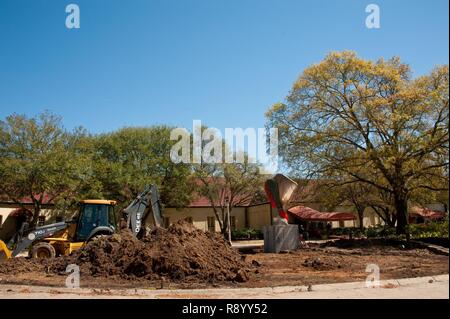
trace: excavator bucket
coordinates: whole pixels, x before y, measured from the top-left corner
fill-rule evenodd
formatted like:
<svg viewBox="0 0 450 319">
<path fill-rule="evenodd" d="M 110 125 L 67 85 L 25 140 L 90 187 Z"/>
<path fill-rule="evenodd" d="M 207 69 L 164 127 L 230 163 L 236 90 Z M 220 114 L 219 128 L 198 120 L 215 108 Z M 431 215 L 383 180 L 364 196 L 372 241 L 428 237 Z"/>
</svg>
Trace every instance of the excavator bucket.
<svg viewBox="0 0 450 319">
<path fill-rule="evenodd" d="M 0 261 L 6 259 L 11 258 L 11 252 L 6 245 L 1 239 L 0 242 Z"/>
<path fill-rule="evenodd" d="M 135 236 L 139 237 L 139 235 L 144 228 L 144 225 L 148 217 L 150 223 L 160 228 L 162 224 L 162 206 L 160 202 L 159 194 L 156 185 L 150 185 L 139 195 L 136 198 L 128 207 L 124 209 L 124 214 L 126 217 L 128 226 L 130 227 Z"/>
<path fill-rule="evenodd" d="M 151 189 L 151 210 L 154 224 L 158 227 L 162 227 L 163 221 L 162 211 L 162 207 L 158 191 L 156 186 L 152 184 Z"/>
</svg>

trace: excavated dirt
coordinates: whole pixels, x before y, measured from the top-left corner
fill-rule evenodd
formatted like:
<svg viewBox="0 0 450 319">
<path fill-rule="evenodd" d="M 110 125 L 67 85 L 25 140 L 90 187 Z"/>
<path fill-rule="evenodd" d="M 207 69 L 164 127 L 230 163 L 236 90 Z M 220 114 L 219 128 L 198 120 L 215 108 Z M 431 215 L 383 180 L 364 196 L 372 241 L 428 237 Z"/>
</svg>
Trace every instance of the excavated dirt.
<svg viewBox="0 0 450 319">
<path fill-rule="evenodd" d="M 166 279 L 176 282 L 204 282 L 211 283 L 225 281 L 246 282 L 255 267 L 250 263 L 245 262 L 238 252 L 232 249 L 228 243 L 218 234 L 205 233 L 185 221 L 180 221 L 165 229 L 157 228 L 141 240 L 136 239 L 128 229 L 118 234 L 102 237 L 90 242 L 83 248 L 69 256 L 58 257 L 52 260 L 30 260 L 23 258 L 10 259 L 1 264 L 0 273 L 9 274 L 44 271 L 49 274 L 66 274 L 66 267 L 70 264 L 78 265 L 82 276 L 117 278 L 128 280 L 153 280 Z"/>
<path fill-rule="evenodd" d="M 0 274 L 15 275 L 24 273 L 33 272 L 45 271 L 45 265 L 46 263 L 40 260 L 34 259 L 30 259 L 22 257 L 17 257 L 11 259 L 0 261 Z"/>
<path fill-rule="evenodd" d="M 141 242 L 129 234 L 100 239 L 91 243 L 84 249 L 71 256 L 43 262 L 21 258 L 10 259 L 0 264 L 0 284 L 40 285 L 44 286 L 65 287 L 67 275 L 65 271 L 67 263 L 77 263 L 81 269 L 81 286 L 99 289 L 143 288 L 148 289 L 162 289 L 228 287 L 257 287 L 311 285 L 342 282 L 363 281 L 368 277 L 367 265 L 374 264 L 380 266 L 380 280 L 440 275 L 449 273 L 449 256 L 434 253 L 424 248 L 405 245 L 405 243 L 382 240 L 343 240 L 321 244 L 309 244 L 309 248 L 303 248 L 298 251 L 280 254 L 268 254 L 256 251 L 245 255 L 240 255 L 235 251 L 218 235 L 206 234 L 197 230 L 190 225 L 177 224 L 167 230 L 158 229 L 154 231 Z"/>
<path fill-rule="evenodd" d="M 409 242 L 394 239 L 374 238 L 372 239 L 363 238 L 359 239 L 342 239 L 331 241 L 325 243 L 320 245 L 322 247 L 334 247 L 346 249 L 346 248 L 351 249 L 359 248 L 382 247 L 394 247 L 398 249 L 411 249 L 420 248 L 423 246 L 413 242 Z"/>
</svg>

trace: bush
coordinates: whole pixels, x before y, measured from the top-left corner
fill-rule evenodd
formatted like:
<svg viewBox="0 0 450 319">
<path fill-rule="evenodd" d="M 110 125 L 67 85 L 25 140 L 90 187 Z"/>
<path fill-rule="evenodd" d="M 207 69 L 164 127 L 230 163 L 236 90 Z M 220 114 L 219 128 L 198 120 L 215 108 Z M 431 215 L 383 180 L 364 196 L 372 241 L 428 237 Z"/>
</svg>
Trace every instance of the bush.
<svg viewBox="0 0 450 319">
<path fill-rule="evenodd" d="M 408 225 L 411 237 L 416 239 L 421 238 L 449 238 L 449 224 L 448 219 L 438 222 L 434 222 L 419 224 L 412 224 Z M 404 235 L 397 235 L 395 227 L 383 226 L 382 225 L 365 228 L 362 233 L 359 228 L 339 228 L 333 229 L 332 234 L 337 235 L 348 235 L 351 230 L 353 237 L 359 237 L 364 236 L 368 238 L 378 238 L 399 239 L 403 239 Z"/>
<path fill-rule="evenodd" d="M 396 236 L 396 232 L 395 228 L 393 228 L 386 226 L 372 226 L 374 227 L 365 228 L 361 230 L 359 227 L 351 227 L 335 228 L 331 230 L 330 235 L 336 235 L 340 236 L 343 235 L 347 236 L 351 233 L 353 238 L 359 238 L 363 237 L 372 238 L 382 237 L 387 238 L 392 238 Z"/>
<path fill-rule="evenodd" d="M 395 228 L 388 226 L 374 226 L 366 229 L 365 234 L 367 238 L 395 238 L 397 237 Z"/>
<path fill-rule="evenodd" d="M 231 236 L 232 234 L 232 240 L 246 240 L 263 239 L 263 235 L 261 230 L 259 230 L 251 228 L 245 228 L 243 229 L 233 230 Z"/>
<path fill-rule="evenodd" d="M 347 236 L 351 233 L 353 237 L 360 237 L 365 236 L 365 230 L 362 230 L 358 227 L 341 227 L 337 228 L 332 228 L 330 231 L 330 235 L 340 236 L 344 235 Z"/>
<path fill-rule="evenodd" d="M 445 238 L 449 238 L 449 223 L 448 218 L 446 220 L 439 222 L 434 222 L 419 224 L 410 224 L 409 227 L 410 233 L 412 238 L 427 238 L 432 237 Z"/>
</svg>

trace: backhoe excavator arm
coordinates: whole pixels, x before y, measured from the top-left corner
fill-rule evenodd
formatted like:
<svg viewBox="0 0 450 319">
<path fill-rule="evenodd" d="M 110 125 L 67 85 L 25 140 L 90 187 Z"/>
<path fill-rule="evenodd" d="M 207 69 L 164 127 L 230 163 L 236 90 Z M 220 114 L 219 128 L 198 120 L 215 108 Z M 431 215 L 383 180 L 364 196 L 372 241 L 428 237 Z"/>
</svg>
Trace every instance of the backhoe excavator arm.
<svg viewBox="0 0 450 319">
<path fill-rule="evenodd" d="M 145 189 L 142 193 L 137 196 L 133 201 L 124 211 L 124 217 L 127 222 L 127 226 L 131 229 L 134 235 L 138 237 L 141 236 L 141 230 L 143 230 L 145 221 L 146 221 L 149 214 L 152 214 L 152 221 L 156 227 L 161 227 L 162 221 L 162 208 L 157 188 L 154 184 Z"/>
<path fill-rule="evenodd" d="M 27 222 L 23 225 L 17 236 L 17 242 L 11 254 L 11 257 L 14 257 L 31 246 L 34 242 L 51 236 L 55 233 L 62 230 L 66 229 L 70 225 L 65 222 L 61 222 L 38 227 L 30 231 L 27 230 Z"/>
</svg>

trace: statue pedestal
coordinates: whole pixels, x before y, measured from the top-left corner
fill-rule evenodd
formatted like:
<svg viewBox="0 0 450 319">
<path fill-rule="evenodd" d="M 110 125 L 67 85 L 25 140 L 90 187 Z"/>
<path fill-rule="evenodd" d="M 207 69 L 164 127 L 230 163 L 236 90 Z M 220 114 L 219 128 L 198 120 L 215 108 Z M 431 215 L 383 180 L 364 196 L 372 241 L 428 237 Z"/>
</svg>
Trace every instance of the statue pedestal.
<svg viewBox="0 0 450 319">
<path fill-rule="evenodd" d="M 299 239 L 299 233 L 297 225 L 280 224 L 276 225 L 267 226 L 263 227 L 264 243 L 264 253 L 277 253 L 281 251 L 290 251 L 299 249 L 300 244 Z"/>
</svg>

